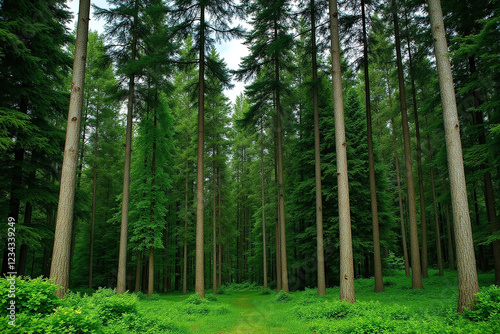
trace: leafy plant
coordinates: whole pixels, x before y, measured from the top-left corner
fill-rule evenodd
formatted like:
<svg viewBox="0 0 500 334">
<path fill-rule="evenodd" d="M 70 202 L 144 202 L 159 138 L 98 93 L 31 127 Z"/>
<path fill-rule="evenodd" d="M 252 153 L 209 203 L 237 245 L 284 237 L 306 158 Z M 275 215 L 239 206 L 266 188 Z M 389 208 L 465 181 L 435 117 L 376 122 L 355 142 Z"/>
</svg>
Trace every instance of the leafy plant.
<svg viewBox="0 0 500 334">
<path fill-rule="evenodd" d="M 470 308 L 466 308 L 464 312 L 464 317 L 474 321 L 487 321 L 495 319 L 498 321 L 500 317 L 500 286 L 491 285 L 491 286 L 487 288 L 476 294 L 476 300 Z"/>
</svg>

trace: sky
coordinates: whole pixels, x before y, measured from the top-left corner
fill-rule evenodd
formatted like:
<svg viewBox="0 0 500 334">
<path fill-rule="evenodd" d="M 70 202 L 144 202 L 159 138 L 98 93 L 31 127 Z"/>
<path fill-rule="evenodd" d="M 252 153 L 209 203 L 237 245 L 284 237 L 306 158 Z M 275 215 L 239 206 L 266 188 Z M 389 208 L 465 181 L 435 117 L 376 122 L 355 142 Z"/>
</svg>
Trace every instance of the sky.
<svg viewBox="0 0 500 334">
<path fill-rule="evenodd" d="M 246 46 L 242 45 L 243 39 L 239 39 L 237 40 L 232 40 L 229 42 L 223 42 L 216 46 L 216 48 L 220 55 L 225 61 L 229 69 L 238 69 L 242 57 L 246 56 L 249 52 Z M 244 83 L 233 80 L 234 88 L 225 91 L 225 94 L 230 100 L 234 104 L 236 97 L 244 91 Z M 102 34 L 104 33 L 104 20 L 98 20 L 93 17 L 93 9 L 91 8 L 89 29 Z M 74 16 L 73 23 L 72 21 L 69 25 L 70 30 L 75 28 L 75 21 L 78 14 L 79 0 L 67 0 L 67 4 Z M 96 6 L 105 8 L 108 7 L 106 0 L 92 0 L 91 3 Z"/>
</svg>

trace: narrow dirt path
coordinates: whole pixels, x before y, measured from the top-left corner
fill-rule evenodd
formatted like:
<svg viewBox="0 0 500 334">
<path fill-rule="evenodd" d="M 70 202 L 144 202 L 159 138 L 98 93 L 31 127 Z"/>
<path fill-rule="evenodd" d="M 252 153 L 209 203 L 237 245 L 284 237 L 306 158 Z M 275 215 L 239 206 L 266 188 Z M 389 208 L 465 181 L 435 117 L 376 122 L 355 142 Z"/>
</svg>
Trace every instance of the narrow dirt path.
<svg viewBox="0 0 500 334">
<path fill-rule="evenodd" d="M 231 301 L 231 306 L 233 310 L 239 313 L 238 323 L 231 329 L 230 333 L 271 333 L 268 322 L 270 314 L 269 306 L 269 302 L 259 301 L 255 299 L 256 293 L 254 292 L 239 293 L 239 295 Z M 272 331 L 276 333 L 276 330 Z"/>
</svg>

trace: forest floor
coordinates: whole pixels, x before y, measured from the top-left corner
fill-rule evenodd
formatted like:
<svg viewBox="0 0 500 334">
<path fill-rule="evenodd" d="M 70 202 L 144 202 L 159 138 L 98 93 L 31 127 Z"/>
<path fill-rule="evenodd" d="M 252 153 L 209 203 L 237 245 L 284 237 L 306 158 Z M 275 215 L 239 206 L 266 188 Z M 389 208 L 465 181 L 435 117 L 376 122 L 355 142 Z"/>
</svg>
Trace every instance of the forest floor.
<svg viewBox="0 0 500 334">
<path fill-rule="evenodd" d="M 456 308 L 458 294 L 456 272 L 446 271 L 444 277 L 437 276 L 436 271 L 430 270 L 428 279 L 424 279 L 424 290 L 411 290 L 411 279 L 401 274 L 384 277 L 385 291 L 381 293 L 373 293 L 373 279 L 356 279 L 356 304 L 350 304 L 339 301 L 339 287 L 327 289 L 327 296 L 318 296 L 316 288 L 293 292 L 287 295 L 267 291 L 265 295 L 262 289 L 253 291 L 233 291 L 227 290 L 216 296 L 208 294 L 206 299 L 202 301 L 194 295 L 165 294 L 157 295 L 153 299 L 141 298 L 139 310 L 143 313 L 169 321 L 172 325 L 172 332 L 187 333 L 423 333 L 500 333 L 499 303 L 493 320 L 483 319 L 479 321 L 468 316 L 457 315 Z M 489 273 L 479 275 L 481 290 L 487 290 L 493 283 L 494 275 Z M 498 294 L 500 290 L 495 290 L 494 294 Z"/>
</svg>

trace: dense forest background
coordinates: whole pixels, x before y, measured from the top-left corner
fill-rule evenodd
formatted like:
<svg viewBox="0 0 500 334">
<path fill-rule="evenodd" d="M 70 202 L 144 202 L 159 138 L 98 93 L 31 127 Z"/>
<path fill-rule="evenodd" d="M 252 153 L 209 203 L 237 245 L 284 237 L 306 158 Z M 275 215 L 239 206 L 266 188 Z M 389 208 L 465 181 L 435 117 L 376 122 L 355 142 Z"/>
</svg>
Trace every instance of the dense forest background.
<svg viewBox="0 0 500 334">
<path fill-rule="evenodd" d="M 204 284 L 215 289 L 226 282 L 256 282 L 281 291 L 287 273 L 286 289 L 297 290 L 318 285 L 315 144 L 315 109 L 318 117 L 324 268 L 327 287 L 340 284 L 340 243 L 334 107 L 327 1 L 223 1 L 108 0 L 109 8 L 95 8 L 96 15 L 107 20 L 105 34 L 90 31 L 86 64 L 82 123 L 76 175 L 76 196 L 71 242 L 70 287 L 116 287 L 121 223 L 127 111 L 133 115 L 126 271 L 126 290 L 186 291 L 195 289 L 196 257 L 196 224 L 203 224 Z M 426 3 L 416 0 L 382 1 L 339 1 L 339 21 L 342 56 L 342 83 L 348 174 L 354 277 L 371 277 L 404 268 L 408 276 L 416 256 L 421 258 L 421 276 L 425 279 L 429 268 L 455 268 L 456 257 L 441 98 Z M 71 80 L 75 35 L 65 25 L 71 18 L 64 1 L 1 0 L 0 6 L 0 215 L 17 219 L 17 274 L 31 276 L 49 276 L 54 237 Z M 496 270 L 496 284 L 500 284 L 500 235 L 496 210 L 499 206 L 500 142 L 500 1 L 441 0 L 454 78 L 477 268 L 482 271 Z M 241 38 L 250 51 L 237 71 L 230 71 L 214 46 L 218 40 Z M 370 187 L 370 159 L 373 163 L 380 250 L 374 249 L 373 192 Z M 224 93 L 234 79 L 246 81 L 245 92 L 232 104 Z M 416 206 L 417 252 L 410 250 L 411 208 Z M 199 156 L 199 113 L 204 119 L 204 153 Z M 411 156 L 404 148 L 404 124 L 409 129 Z M 251 26 L 246 32 L 232 24 L 242 19 Z M 7 273 L 7 250 L 4 246 L 2 272 Z M 415 184 L 415 198 L 408 194 L 409 179 Z M 2 230 L 2 245 L 6 245 L 6 233 Z M 196 199 L 201 186 L 204 197 Z"/>
</svg>

